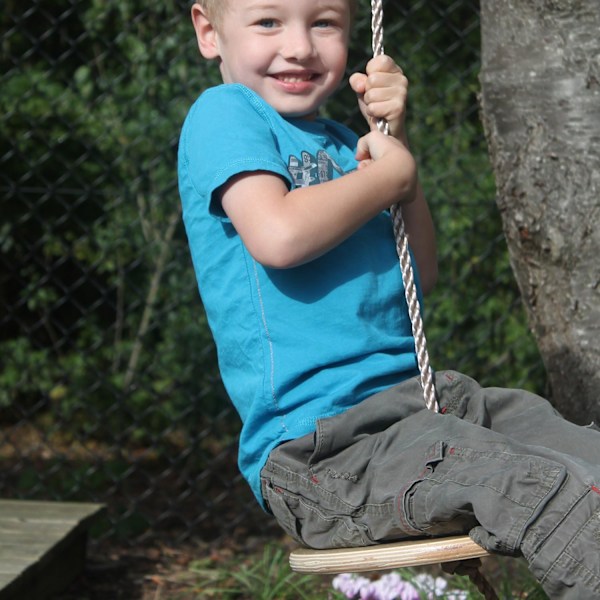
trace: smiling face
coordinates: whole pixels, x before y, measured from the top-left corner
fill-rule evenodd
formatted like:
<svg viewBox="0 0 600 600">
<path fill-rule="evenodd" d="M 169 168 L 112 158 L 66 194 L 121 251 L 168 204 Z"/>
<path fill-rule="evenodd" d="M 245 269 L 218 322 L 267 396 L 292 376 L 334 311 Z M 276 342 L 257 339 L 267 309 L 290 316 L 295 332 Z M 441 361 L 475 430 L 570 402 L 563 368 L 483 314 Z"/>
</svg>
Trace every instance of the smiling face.
<svg viewBox="0 0 600 600">
<path fill-rule="evenodd" d="M 202 54 L 208 58 L 219 58 L 223 83 L 240 83 L 252 89 L 281 114 L 290 117 L 313 117 L 319 107 L 337 88 L 345 72 L 350 24 L 349 0 L 236 0 L 229 3 L 216 29 L 211 25 L 199 6 L 192 14 Z"/>
</svg>

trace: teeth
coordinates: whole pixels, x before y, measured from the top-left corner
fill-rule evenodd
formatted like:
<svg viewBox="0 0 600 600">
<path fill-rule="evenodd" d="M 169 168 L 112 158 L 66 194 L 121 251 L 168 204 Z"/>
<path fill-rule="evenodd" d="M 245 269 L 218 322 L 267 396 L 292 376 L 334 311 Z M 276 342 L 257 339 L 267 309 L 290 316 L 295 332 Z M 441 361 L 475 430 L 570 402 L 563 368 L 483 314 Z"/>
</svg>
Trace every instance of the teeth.
<svg viewBox="0 0 600 600">
<path fill-rule="evenodd" d="M 282 76 L 281 75 L 280 80 L 286 83 L 298 83 L 308 81 L 312 78 L 309 76 L 302 77 L 286 76 Z"/>
</svg>

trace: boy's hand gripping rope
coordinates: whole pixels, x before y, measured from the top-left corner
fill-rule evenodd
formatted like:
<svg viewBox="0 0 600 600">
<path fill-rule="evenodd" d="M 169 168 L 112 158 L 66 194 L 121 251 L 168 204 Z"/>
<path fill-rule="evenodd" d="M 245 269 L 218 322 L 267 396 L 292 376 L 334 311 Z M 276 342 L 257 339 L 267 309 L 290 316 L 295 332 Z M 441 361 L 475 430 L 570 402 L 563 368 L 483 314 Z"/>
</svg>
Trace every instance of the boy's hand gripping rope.
<svg viewBox="0 0 600 600">
<path fill-rule="evenodd" d="M 400 206 L 395 204 L 391 209 L 396 246 L 398 254 L 413 333 L 418 364 L 425 402 L 428 409 L 438 412 L 438 408 L 422 318 L 419 304 L 406 234 Z M 384 53 L 383 40 L 383 0 L 371 0 L 372 14 L 373 50 L 374 57 Z M 377 124 L 379 131 L 389 135 L 389 125 L 384 119 L 380 119 Z"/>
</svg>

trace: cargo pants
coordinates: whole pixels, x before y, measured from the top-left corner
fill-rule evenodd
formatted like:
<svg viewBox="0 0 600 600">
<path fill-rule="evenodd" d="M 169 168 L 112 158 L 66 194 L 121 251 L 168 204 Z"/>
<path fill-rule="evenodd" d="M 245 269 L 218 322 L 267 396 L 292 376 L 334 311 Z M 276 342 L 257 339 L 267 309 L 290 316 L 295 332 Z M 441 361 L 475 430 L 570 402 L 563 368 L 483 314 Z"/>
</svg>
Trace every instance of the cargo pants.
<svg viewBox="0 0 600 600">
<path fill-rule="evenodd" d="M 285 443 L 273 450 L 261 474 L 262 490 L 267 505 L 285 531 L 301 543 L 314 548 L 363 546 L 415 536 L 437 536 L 466 533 L 491 552 L 523 556 L 551 599 L 600 599 L 600 433 L 593 424 L 584 428 L 564 420 L 545 399 L 521 390 L 482 387 L 461 373 L 446 371 L 435 374 L 440 413 L 425 410 L 420 384 L 416 378 L 375 395 L 342 414 L 317 421 L 316 433 Z"/>
</svg>

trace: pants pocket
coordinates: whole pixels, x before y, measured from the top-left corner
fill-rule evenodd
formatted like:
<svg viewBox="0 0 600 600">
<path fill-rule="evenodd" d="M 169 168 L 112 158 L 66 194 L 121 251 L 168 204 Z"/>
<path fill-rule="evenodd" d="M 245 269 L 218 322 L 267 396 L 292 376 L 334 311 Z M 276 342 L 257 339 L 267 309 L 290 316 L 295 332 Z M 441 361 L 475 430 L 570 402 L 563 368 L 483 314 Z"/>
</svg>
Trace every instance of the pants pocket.
<svg viewBox="0 0 600 600">
<path fill-rule="evenodd" d="M 404 496 L 402 502 L 407 520 L 417 530 L 427 534 L 438 535 L 469 531 L 476 541 L 489 550 L 511 554 L 517 554 L 527 527 L 534 521 L 559 488 L 567 474 L 563 466 L 550 460 L 517 452 L 500 443 L 487 443 L 478 441 L 477 448 L 443 444 L 441 451 L 427 460 L 422 479 L 414 483 Z"/>
<path fill-rule="evenodd" d="M 342 515 L 326 511 L 320 506 L 302 496 L 291 492 L 268 481 L 263 481 L 263 493 L 271 511 L 278 522 L 287 534 L 300 543 L 309 547 L 317 549 L 351 547 L 370 545 L 374 543 L 369 537 L 367 529 L 353 519 L 351 515 Z"/>
<path fill-rule="evenodd" d="M 290 507 L 284 492 L 281 488 L 274 488 L 271 483 L 263 480 L 262 487 L 264 498 L 270 510 L 278 523 L 287 534 L 300 543 L 303 543 L 300 534 L 297 520 Z"/>
</svg>

